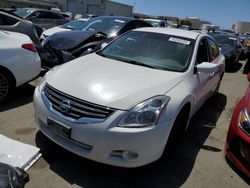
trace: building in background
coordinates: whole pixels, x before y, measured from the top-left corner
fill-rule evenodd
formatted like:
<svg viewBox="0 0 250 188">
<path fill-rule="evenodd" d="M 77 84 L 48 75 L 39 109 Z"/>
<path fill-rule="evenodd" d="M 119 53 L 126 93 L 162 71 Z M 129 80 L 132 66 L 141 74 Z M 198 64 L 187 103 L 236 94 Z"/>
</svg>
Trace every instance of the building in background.
<svg viewBox="0 0 250 188">
<path fill-rule="evenodd" d="M 233 28 L 236 33 L 250 33 L 250 22 L 238 22 L 232 26 L 235 28 Z"/>
<path fill-rule="evenodd" d="M 111 1 L 107 0 L 0 0 L 0 8 L 6 8 L 17 7 L 15 8 L 29 7 L 42 8 L 47 9 L 58 8 L 63 11 L 72 12 L 75 16 L 75 14 L 79 14 L 86 15 L 84 14 L 104 15 L 125 16 L 133 16 L 133 6 L 128 5 Z"/>
<path fill-rule="evenodd" d="M 58 5 L 59 4 L 63 11 L 68 11 L 73 13 L 74 14 L 86 14 L 105 15 L 124 16 L 132 16 L 133 8 L 133 6 L 128 5 L 111 1 L 107 0 L 57 0 Z"/>
<path fill-rule="evenodd" d="M 31 7 L 38 8 L 49 9 L 53 8 L 58 7 L 57 0 L 0 0 L 0 7 L 3 8 L 14 8 Z"/>
</svg>

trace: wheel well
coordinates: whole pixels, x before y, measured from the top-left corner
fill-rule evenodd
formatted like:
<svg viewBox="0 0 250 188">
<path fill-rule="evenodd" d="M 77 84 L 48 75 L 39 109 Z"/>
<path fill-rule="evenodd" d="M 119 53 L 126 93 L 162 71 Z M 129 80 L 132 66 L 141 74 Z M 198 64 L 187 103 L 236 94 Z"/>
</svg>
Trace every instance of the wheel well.
<svg viewBox="0 0 250 188">
<path fill-rule="evenodd" d="M 177 118 L 180 118 L 184 120 L 188 121 L 189 115 L 190 117 L 191 107 L 191 103 L 189 102 L 187 102 L 182 108 L 179 113 L 178 112 Z M 187 129 L 188 125 L 188 123 L 185 128 L 185 131 Z"/>
<path fill-rule="evenodd" d="M 15 87 L 16 85 L 16 80 L 14 76 L 10 70 L 0 65 L 0 72 L 1 72 L 7 75 L 11 81 L 11 82 L 13 85 L 11 86 Z"/>
</svg>

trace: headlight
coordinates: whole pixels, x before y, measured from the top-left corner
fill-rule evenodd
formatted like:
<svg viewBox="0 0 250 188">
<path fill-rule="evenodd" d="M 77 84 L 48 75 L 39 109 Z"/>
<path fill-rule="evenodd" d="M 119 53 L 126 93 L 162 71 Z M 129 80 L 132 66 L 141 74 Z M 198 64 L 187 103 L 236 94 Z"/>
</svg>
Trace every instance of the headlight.
<svg viewBox="0 0 250 188">
<path fill-rule="evenodd" d="M 245 132 L 250 135 L 250 122 L 249 115 L 246 108 L 240 112 L 238 121 L 239 123 L 240 128 Z"/>
<path fill-rule="evenodd" d="M 154 97 L 149 99 L 137 105 L 125 114 L 125 115 L 119 122 L 117 126 L 120 127 L 129 127 L 133 128 L 140 127 L 151 126 L 156 124 L 162 112 L 167 105 L 170 99 L 170 97 L 166 96 L 156 96 Z"/>
</svg>

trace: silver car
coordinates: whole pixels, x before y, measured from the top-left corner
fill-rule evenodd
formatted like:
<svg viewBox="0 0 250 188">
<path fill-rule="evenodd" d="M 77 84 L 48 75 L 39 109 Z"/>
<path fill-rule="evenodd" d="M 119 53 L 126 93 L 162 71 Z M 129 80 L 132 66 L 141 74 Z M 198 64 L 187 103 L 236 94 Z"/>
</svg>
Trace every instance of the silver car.
<svg viewBox="0 0 250 188">
<path fill-rule="evenodd" d="M 41 26 L 46 29 L 48 29 L 56 26 L 61 25 L 69 21 L 66 19 L 60 14 L 56 12 L 48 10 L 31 8 L 23 8 L 21 9 L 17 9 L 19 10 L 15 11 L 15 14 L 27 20 L 31 21 L 35 24 L 37 24 Z"/>
<path fill-rule="evenodd" d="M 13 15 L 3 11 L 0 11 L 0 29 L 10 31 L 22 33 L 28 35 L 35 44 L 39 44 L 39 38 L 37 35 L 34 24 L 31 22 L 18 17 L 18 16 Z"/>
</svg>

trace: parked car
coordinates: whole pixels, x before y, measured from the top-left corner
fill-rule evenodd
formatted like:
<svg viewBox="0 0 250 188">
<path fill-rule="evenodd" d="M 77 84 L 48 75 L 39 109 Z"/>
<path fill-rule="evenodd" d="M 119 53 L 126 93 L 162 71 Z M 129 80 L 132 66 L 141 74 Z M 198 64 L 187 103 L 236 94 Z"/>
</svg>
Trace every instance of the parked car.
<svg viewBox="0 0 250 188">
<path fill-rule="evenodd" d="M 74 20 L 72 21 L 64 24 L 60 26 L 54 27 L 50 29 L 44 31 L 41 36 L 40 39 L 40 41 L 42 41 L 53 34 L 59 32 L 64 31 L 68 31 L 75 30 L 82 24 L 87 21 L 89 20 L 86 18 L 80 18 L 82 19 Z"/>
<path fill-rule="evenodd" d="M 217 93 L 224 70 L 224 58 L 214 40 L 206 34 L 178 29 L 152 28 L 140 28 L 123 34 L 100 51 L 78 58 L 70 62 L 52 69 L 47 73 L 43 82 L 35 89 L 34 98 L 35 117 L 40 129 L 45 135 L 56 143 L 70 151 L 83 157 L 99 162 L 122 167 L 136 167 L 148 164 L 161 157 L 165 149 L 170 147 L 186 129 L 190 118 L 204 103 L 210 97 Z M 211 51 L 215 46 L 216 54 Z"/>
<path fill-rule="evenodd" d="M 71 12 L 61 12 L 61 15 L 66 19 L 69 21 L 72 21 L 73 19 L 73 13 Z"/>
<path fill-rule="evenodd" d="M 31 80 L 39 74 L 41 69 L 41 64 L 40 59 L 35 46 L 32 42 L 29 37 L 23 34 L 11 32 L 1 31 L 0 29 L 0 55 L 1 59 L 0 64 L 0 102 L 4 100 L 11 92 L 14 88 L 19 86 Z"/>
<path fill-rule="evenodd" d="M 32 21 L 33 23 L 39 25 L 44 28 L 47 29 L 60 25 L 64 24 L 64 23 L 68 22 L 62 15 L 54 11 L 46 10 L 42 9 L 28 8 L 21 8 L 23 9 L 19 9 L 14 13 L 16 14 L 24 19 Z"/>
<path fill-rule="evenodd" d="M 250 177 L 250 115 L 249 117 L 250 109 L 250 86 L 249 86 L 245 94 L 236 106 L 232 116 L 227 136 L 226 145 L 225 150 L 226 148 L 226 156 L 232 163 L 235 166 L 245 175 L 249 177 Z M 248 74 L 248 79 L 250 82 L 250 74 Z"/>
<path fill-rule="evenodd" d="M 88 21 L 82 24 L 73 31 L 68 31 L 56 33 L 47 38 L 42 44 L 42 46 L 39 50 L 39 54 L 42 60 L 43 67 L 48 67 L 50 68 L 56 65 L 64 63 L 79 57 L 96 51 L 100 49 L 102 44 L 109 42 L 118 36 L 132 29 L 142 27 L 152 27 L 151 25 L 145 22 L 133 18 L 116 16 L 104 16 L 92 18 Z"/>
<path fill-rule="evenodd" d="M 234 35 L 222 33 L 210 33 L 210 37 L 211 35 L 216 41 L 220 47 L 223 55 L 225 56 L 226 60 L 226 66 L 231 67 L 237 62 L 238 62 L 239 59 L 243 49 L 242 45 L 238 37 Z"/>
<path fill-rule="evenodd" d="M 17 32 L 22 33 L 28 35 L 35 44 L 39 44 L 39 40 L 34 24 L 32 24 L 32 22 L 25 20 L 17 16 L 16 16 L 12 13 L 7 13 L 7 11 L 5 10 L 0 10 L 0 29 L 3 30 Z"/>
<path fill-rule="evenodd" d="M 165 20 L 155 19 L 144 19 L 142 20 L 150 24 L 154 27 L 167 27 L 167 22 L 163 21 Z"/>
</svg>

